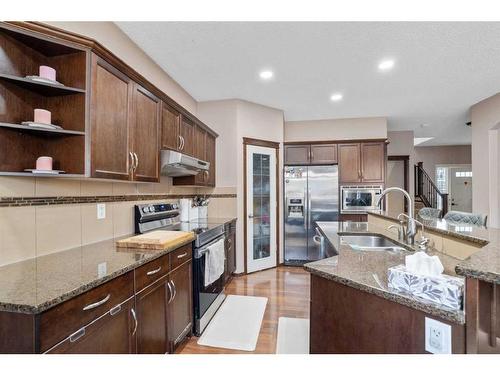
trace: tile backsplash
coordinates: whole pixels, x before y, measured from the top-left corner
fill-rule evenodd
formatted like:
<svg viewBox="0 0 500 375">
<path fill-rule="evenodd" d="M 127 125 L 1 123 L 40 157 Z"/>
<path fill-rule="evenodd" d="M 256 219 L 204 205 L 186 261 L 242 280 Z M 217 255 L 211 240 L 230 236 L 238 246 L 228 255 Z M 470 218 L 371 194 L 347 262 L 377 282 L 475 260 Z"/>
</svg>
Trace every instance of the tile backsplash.
<svg viewBox="0 0 500 375">
<path fill-rule="evenodd" d="M 172 186 L 170 177 L 163 177 L 161 183 L 155 184 L 124 183 L 105 181 L 46 178 L 0 177 L 0 199 L 21 197 L 25 198 L 50 197 L 108 197 L 124 195 L 139 195 L 129 198 L 142 200 L 112 201 L 106 203 L 106 219 L 97 219 L 97 203 L 82 203 L 39 205 L 25 205 L 21 207 L 0 207 L 0 266 L 59 251 L 133 233 L 133 208 L 135 204 L 149 201 L 147 195 L 153 195 L 151 202 L 167 201 L 174 202 L 178 199 L 158 199 L 158 195 L 171 195 L 175 196 L 199 194 L 218 194 L 211 197 L 208 212 L 211 217 L 236 217 L 236 187 L 225 187 L 213 189 Z"/>
</svg>

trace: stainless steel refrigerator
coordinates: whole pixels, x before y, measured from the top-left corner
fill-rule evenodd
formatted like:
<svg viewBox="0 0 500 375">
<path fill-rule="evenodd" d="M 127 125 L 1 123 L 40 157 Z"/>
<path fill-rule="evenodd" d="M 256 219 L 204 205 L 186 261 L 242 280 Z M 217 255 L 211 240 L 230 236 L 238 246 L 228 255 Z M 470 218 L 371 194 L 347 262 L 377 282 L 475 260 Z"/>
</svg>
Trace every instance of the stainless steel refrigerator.
<svg viewBox="0 0 500 375">
<path fill-rule="evenodd" d="M 339 201 L 338 166 L 285 166 L 284 171 L 284 188 L 285 192 L 284 213 L 284 255 L 285 265 L 302 264 L 309 261 L 318 260 L 326 257 L 325 250 L 316 237 L 316 221 L 337 221 L 339 217 Z"/>
</svg>

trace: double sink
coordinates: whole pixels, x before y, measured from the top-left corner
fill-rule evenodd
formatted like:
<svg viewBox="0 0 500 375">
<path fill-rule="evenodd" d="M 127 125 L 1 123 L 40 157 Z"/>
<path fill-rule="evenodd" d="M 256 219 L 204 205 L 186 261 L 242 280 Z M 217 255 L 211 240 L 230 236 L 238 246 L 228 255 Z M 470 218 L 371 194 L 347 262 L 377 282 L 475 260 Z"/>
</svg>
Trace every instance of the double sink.
<svg viewBox="0 0 500 375">
<path fill-rule="evenodd" d="M 341 243 L 349 245 L 353 250 L 358 251 L 400 251 L 407 250 L 399 244 L 383 236 L 377 235 L 343 234 L 339 235 Z"/>
</svg>

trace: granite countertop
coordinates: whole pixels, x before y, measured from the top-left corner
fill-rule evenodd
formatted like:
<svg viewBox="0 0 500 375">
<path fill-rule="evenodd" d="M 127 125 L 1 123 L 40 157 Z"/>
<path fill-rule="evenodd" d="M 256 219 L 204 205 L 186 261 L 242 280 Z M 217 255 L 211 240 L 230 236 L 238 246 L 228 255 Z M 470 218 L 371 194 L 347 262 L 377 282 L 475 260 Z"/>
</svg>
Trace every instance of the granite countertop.
<svg viewBox="0 0 500 375">
<path fill-rule="evenodd" d="M 130 235 L 120 237 L 39 257 L 0 267 L 0 311 L 6 311 L 37 314 L 46 310 L 142 265 L 194 240 L 194 233 L 192 239 L 174 247 L 163 250 L 149 250 L 117 248 L 115 244 L 117 240 L 132 236 Z"/>
<path fill-rule="evenodd" d="M 388 282 L 387 269 L 393 266 L 404 264 L 406 255 L 411 255 L 411 251 L 417 248 L 406 245 L 400 245 L 408 250 L 391 252 L 391 251 L 364 252 L 353 250 L 350 246 L 340 242 L 339 234 L 360 233 L 364 234 L 371 233 L 377 233 L 398 242 L 395 235 L 385 229 L 369 223 L 339 222 L 318 222 L 318 227 L 329 242 L 335 249 L 339 255 L 305 264 L 304 268 L 311 273 L 379 296 L 384 298 L 430 314 L 458 324 L 465 324 L 465 316 L 463 310 L 452 310 L 423 300 L 419 300 L 412 296 L 399 293 L 388 289 Z M 429 248 L 428 255 L 438 255 L 444 267 L 444 273 L 456 277 L 455 268 L 460 261 Z"/>
<path fill-rule="evenodd" d="M 457 223 L 449 222 L 443 219 L 421 221 L 423 222 L 426 231 L 467 242 L 481 248 L 468 258 L 458 263 L 455 269 L 456 273 L 462 276 L 475 278 L 492 283 L 500 284 L 500 229 L 481 227 L 469 224 Z M 370 213 L 368 214 L 391 220 L 397 221 L 397 219 L 388 215 L 376 213 Z"/>
</svg>

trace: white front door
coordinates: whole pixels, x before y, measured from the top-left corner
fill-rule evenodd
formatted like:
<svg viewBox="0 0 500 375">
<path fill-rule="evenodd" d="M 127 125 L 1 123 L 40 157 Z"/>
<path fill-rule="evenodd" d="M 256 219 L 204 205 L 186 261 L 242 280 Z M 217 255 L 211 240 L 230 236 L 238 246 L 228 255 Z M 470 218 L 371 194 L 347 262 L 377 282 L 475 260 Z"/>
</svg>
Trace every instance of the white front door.
<svg viewBox="0 0 500 375">
<path fill-rule="evenodd" d="M 450 201 L 449 210 L 468 212 L 472 212 L 472 176 L 471 167 L 451 168 L 449 169 L 450 177 L 449 200 Z"/>
<path fill-rule="evenodd" d="M 276 149 L 272 148 L 249 145 L 247 147 L 246 164 L 247 168 L 246 173 L 246 192 L 247 200 L 246 204 L 247 212 L 247 273 L 274 267 L 276 266 L 276 239 L 277 233 L 276 222 L 277 192 L 276 169 Z"/>
</svg>

